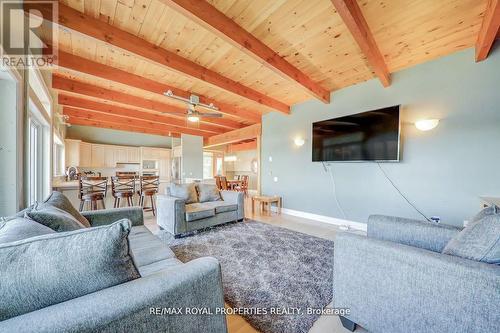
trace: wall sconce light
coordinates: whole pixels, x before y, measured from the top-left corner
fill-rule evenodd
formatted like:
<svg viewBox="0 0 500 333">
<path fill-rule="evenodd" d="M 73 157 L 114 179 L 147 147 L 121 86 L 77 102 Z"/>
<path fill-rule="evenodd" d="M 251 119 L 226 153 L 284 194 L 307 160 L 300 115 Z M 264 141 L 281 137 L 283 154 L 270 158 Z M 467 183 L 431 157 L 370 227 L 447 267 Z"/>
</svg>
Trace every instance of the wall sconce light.
<svg viewBox="0 0 500 333">
<path fill-rule="evenodd" d="M 298 147 L 300 147 L 304 145 L 305 141 L 302 137 L 296 137 L 294 140 L 294 144 Z"/>
<path fill-rule="evenodd" d="M 420 120 L 416 122 L 415 123 L 416 128 L 419 130 L 424 131 L 428 131 L 434 129 L 438 124 L 439 123 L 439 119 L 423 119 L 425 120 Z"/>
</svg>

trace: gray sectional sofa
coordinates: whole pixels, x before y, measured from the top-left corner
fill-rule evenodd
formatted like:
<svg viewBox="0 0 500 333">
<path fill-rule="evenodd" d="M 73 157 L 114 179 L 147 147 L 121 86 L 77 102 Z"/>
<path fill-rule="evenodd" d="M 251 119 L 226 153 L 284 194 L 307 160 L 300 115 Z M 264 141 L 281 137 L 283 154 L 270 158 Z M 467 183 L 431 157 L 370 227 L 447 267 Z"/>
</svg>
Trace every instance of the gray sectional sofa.
<svg viewBox="0 0 500 333">
<path fill-rule="evenodd" d="M 241 221 L 244 219 L 244 195 L 242 192 L 230 191 L 218 191 L 215 185 L 209 184 L 192 183 L 183 185 L 171 184 L 166 188 L 166 194 L 161 195 L 157 195 L 157 224 L 163 229 L 177 237 L 188 235 L 195 231 L 230 222 Z"/>
<path fill-rule="evenodd" d="M 367 237 L 346 233 L 339 233 L 335 238 L 333 295 L 335 308 L 349 308 L 350 314 L 340 319 L 346 328 L 353 330 L 357 324 L 374 333 L 430 332 L 452 333 L 461 332 L 474 332 L 491 333 L 500 331 L 500 212 L 497 207 L 497 213 L 478 223 L 488 211 L 482 211 L 466 230 L 445 225 L 394 217 L 374 215 L 369 217 Z"/>
<path fill-rule="evenodd" d="M 46 267 L 26 267 L 24 272 L 16 269 L 17 273 L 29 275 L 35 272 L 47 272 L 26 281 L 42 291 L 36 290 L 19 292 L 8 288 L 18 279 L 5 268 L 0 274 L 0 332 L 190 332 L 227 332 L 225 316 L 216 312 L 224 306 L 220 265 L 216 259 L 208 257 L 197 259 L 187 263 L 181 263 L 167 245 L 149 231 L 143 224 L 143 213 L 141 207 L 134 207 L 87 212 L 82 213 L 92 227 L 68 232 L 55 232 L 37 223 L 19 216 L 0 223 L 0 259 L 10 256 L 17 246 L 34 247 L 44 243 L 45 238 L 58 238 L 75 234 L 79 237 L 93 229 L 102 233 L 102 237 L 108 237 L 110 223 L 120 220 L 122 224 L 115 227 L 118 231 L 128 233 L 128 246 L 123 250 L 118 249 L 117 256 L 130 252 L 137 270 L 141 274 L 128 281 L 86 294 L 85 287 L 107 282 L 111 273 L 107 272 L 96 276 L 85 276 L 83 267 L 92 266 L 94 258 L 88 258 L 81 252 L 92 248 L 92 244 L 82 244 L 67 250 L 62 246 L 57 254 L 45 253 L 39 254 L 49 258 Z M 12 317 L 8 314 L 17 311 L 12 304 L 6 304 L 8 297 L 15 297 L 19 294 L 35 303 L 42 301 L 43 290 L 53 290 L 60 294 L 69 286 L 63 285 L 59 288 L 53 284 L 60 280 L 61 276 L 48 270 L 51 266 L 61 270 L 61 264 L 68 276 L 73 276 L 79 282 L 69 291 L 83 289 L 83 295 Z M 58 256 L 75 250 L 82 259 L 75 264 L 61 262 Z M 213 315 L 185 314 L 186 308 L 209 309 Z M 167 309 L 184 308 L 182 315 L 168 314 Z M 105 261 L 101 258 L 112 254 L 93 253 L 96 261 Z M 110 264 L 119 265 L 124 259 L 111 259 Z M 0 266 L 8 268 L 9 262 L 2 262 Z M 34 228 L 26 228 L 26 223 L 33 224 Z M 1 242 L 14 238 L 15 242 Z M 69 295 L 56 295 L 63 298 Z M 17 267 L 23 267 L 22 261 Z M 22 239 L 26 236 L 35 238 Z"/>
</svg>

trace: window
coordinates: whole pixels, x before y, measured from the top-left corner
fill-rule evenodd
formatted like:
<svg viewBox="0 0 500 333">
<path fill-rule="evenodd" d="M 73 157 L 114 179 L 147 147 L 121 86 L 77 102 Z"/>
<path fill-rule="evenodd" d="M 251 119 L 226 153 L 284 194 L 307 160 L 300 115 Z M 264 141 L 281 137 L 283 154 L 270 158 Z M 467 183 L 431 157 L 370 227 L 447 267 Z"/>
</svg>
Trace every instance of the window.
<svg viewBox="0 0 500 333">
<path fill-rule="evenodd" d="M 54 176 L 60 176 L 64 175 L 64 148 L 62 145 L 55 143 L 53 149 L 53 155 L 54 159 L 53 164 Z"/>
<path fill-rule="evenodd" d="M 223 173 L 223 157 L 217 157 L 216 160 L 216 164 L 215 171 L 216 175 L 222 175 Z"/>
<path fill-rule="evenodd" d="M 32 117 L 30 117 L 29 124 L 29 197 L 29 205 L 33 204 L 37 201 L 41 201 L 43 194 L 43 166 L 42 161 L 43 151 L 42 140 L 43 142 L 42 125 Z"/>
<path fill-rule="evenodd" d="M 213 178 L 213 153 L 209 152 L 203 152 L 203 179 L 208 179 Z"/>
</svg>

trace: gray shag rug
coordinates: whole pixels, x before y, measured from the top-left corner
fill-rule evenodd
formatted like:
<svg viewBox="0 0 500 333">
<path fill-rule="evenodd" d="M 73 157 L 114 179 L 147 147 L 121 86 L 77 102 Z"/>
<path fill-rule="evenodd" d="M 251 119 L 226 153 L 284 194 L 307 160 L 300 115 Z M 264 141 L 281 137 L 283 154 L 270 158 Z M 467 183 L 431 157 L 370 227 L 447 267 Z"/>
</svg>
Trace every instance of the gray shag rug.
<svg viewBox="0 0 500 333">
<path fill-rule="evenodd" d="M 249 323 L 261 332 L 270 333 L 278 333 L 308 332 L 319 316 L 318 314 L 308 314 L 306 309 L 322 309 L 332 301 L 333 277 L 333 242 L 283 228 L 253 221 L 223 225 L 189 237 L 178 239 L 170 238 L 164 231 L 162 236 L 166 240 L 180 261 L 187 262 L 200 257 L 212 256 L 218 259 L 221 264 L 225 300 L 233 308 L 266 309 L 267 314 L 242 314 Z M 288 314 L 276 313 L 286 309 Z"/>
</svg>

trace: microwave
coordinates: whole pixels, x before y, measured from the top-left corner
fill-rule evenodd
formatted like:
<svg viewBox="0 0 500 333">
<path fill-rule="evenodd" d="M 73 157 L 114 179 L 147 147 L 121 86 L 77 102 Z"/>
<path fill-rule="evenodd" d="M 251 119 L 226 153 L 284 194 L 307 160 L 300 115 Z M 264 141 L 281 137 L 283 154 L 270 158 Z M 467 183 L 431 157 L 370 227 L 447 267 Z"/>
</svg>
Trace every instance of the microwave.
<svg viewBox="0 0 500 333">
<path fill-rule="evenodd" d="M 149 170 L 153 170 L 158 169 L 158 161 L 156 160 L 143 160 L 143 162 L 142 169 Z"/>
</svg>

